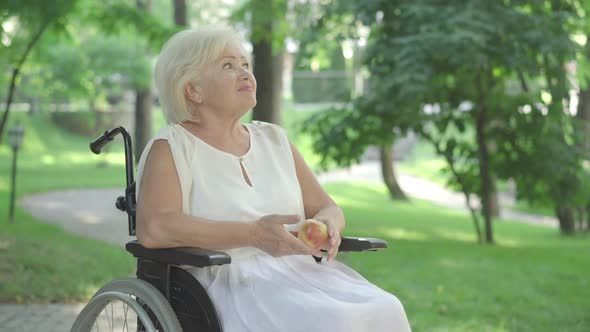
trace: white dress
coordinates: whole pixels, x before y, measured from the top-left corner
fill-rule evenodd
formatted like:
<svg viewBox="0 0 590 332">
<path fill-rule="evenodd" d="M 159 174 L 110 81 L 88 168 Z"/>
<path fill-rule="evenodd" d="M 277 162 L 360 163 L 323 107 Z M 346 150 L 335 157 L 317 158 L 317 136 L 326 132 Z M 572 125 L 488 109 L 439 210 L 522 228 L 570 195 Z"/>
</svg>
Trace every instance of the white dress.
<svg viewBox="0 0 590 332">
<path fill-rule="evenodd" d="M 188 268 L 189 272 L 200 281 L 212 299 L 221 320 L 224 332 L 294 332 L 335 331 L 342 332 L 411 331 L 405 312 L 398 298 L 372 284 L 347 266 L 336 261 L 317 264 L 311 256 L 288 256 L 276 258 L 258 249 L 246 247 L 226 251 L 232 258 L 231 264 L 204 268 Z M 214 148 L 179 125 L 170 125 L 162 129 L 147 145 L 138 164 L 137 184 L 141 183 L 141 176 L 146 157 L 154 141 L 159 139 L 168 140 L 180 180 L 183 202 L 183 213 L 213 220 L 226 220 L 252 222 L 267 214 L 297 214 L 304 217 L 303 200 L 295 169 L 295 164 L 286 134 L 281 127 L 267 123 L 255 121 L 245 126 L 250 133 L 250 150 L 240 158 Z M 251 187 L 243 178 L 241 163 L 251 183 Z"/>
</svg>

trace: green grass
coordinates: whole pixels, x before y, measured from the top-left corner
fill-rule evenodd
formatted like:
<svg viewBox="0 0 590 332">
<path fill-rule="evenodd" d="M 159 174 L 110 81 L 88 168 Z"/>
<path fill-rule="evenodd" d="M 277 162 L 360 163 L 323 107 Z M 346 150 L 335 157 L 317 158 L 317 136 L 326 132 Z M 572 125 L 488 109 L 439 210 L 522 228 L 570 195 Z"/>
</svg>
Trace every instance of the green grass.
<svg viewBox="0 0 590 332">
<path fill-rule="evenodd" d="M 590 239 L 587 235 L 568 238 L 560 236 L 556 230 L 503 220 L 494 224 L 497 245 L 480 245 L 474 242 L 476 238 L 469 216 L 463 213 L 440 208 L 424 202 L 398 203 L 389 200 L 385 187 L 361 184 L 328 184 L 328 190 L 344 209 L 347 220 L 346 235 L 377 237 L 387 239 L 390 248 L 382 252 L 345 254 L 345 260 L 367 278 L 384 289 L 398 296 L 404 305 L 414 331 L 590 331 L 590 317 L 587 311 L 590 306 L 590 276 L 587 271 L 590 264 Z"/>
</svg>

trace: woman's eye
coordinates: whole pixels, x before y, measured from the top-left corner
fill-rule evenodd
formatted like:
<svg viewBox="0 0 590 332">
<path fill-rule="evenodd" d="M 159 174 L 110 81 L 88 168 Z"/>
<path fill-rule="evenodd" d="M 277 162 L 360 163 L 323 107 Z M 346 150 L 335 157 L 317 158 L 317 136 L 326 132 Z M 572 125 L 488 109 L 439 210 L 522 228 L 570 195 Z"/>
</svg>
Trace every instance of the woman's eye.
<svg viewBox="0 0 590 332">
<path fill-rule="evenodd" d="M 231 63 L 225 63 L 223 66 L 224 69 L 231 69 L 232 67 Z"/>
<path fill-rule="evenodd" d="M 249 69 L 249 63 L 246 63 L 242 64 L 243 67 L 247 69 Z"/>
</svg>

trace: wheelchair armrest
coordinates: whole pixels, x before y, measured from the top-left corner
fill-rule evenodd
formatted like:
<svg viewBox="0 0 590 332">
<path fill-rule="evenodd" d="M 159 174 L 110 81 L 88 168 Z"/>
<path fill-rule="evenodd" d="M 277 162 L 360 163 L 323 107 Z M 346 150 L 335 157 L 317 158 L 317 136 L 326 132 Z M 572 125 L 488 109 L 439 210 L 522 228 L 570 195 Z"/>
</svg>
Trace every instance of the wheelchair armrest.
<svg viewBox="0 0 590 332">
<path fill-rule="evenodd" d="M 223 252 L 197 248 L 180 248 L 158 249 L 149 249 L 144 247 L 136 240 L 126 243 L 126 250 L 128 251 L 138 258 L 148 259 L 157 262 L 174 265 L 187 265 L 197 267 L 201 267 L 217 265 L 222 265 L 231 263 L 231 257 L 227 254 Z"/>
<path fill-rule="evenodd" d="M 341 243 L 339 247 L 339 252 L 351 252 L 372 251 L 376 251 L 384 249 L 388 247 L 387 241 L 380 239 L 373 238 L 347 237 L 341 237 Z"/>
</svg>

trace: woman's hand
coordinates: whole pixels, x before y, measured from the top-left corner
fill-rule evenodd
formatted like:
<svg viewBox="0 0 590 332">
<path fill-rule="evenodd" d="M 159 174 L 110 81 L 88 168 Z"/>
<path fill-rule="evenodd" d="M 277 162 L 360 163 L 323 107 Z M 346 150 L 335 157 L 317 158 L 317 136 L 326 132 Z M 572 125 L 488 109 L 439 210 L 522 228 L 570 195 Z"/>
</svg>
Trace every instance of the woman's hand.
<svg viewBox="0 0 590 332">
<path fill-rule="evenodd" d="M 327 259 L 328 262 L 332 261 L 336 256 L 338 252 L 341 241 L 340 234 L 335 225 L 329 218 L 321 217 L 317 217 L 313 218 L 324 223 L 327 225 L 329 238 L 328 243 L 322 249 L 326 250 L 328 254 Z"/>
<path fill-rule="evenodd" d="M 266 252 L 275 257 L 290 255 L 311 255 L 321 257 L 321 252 L 306 245 L 300 240 L 287 231 L 284 224 L 295 224 L 300 221 L 300 217 L 295 215 L 268 215 L 261 218 L 254 223 L 252 238 L 254 246 Z"/>
</svg>

